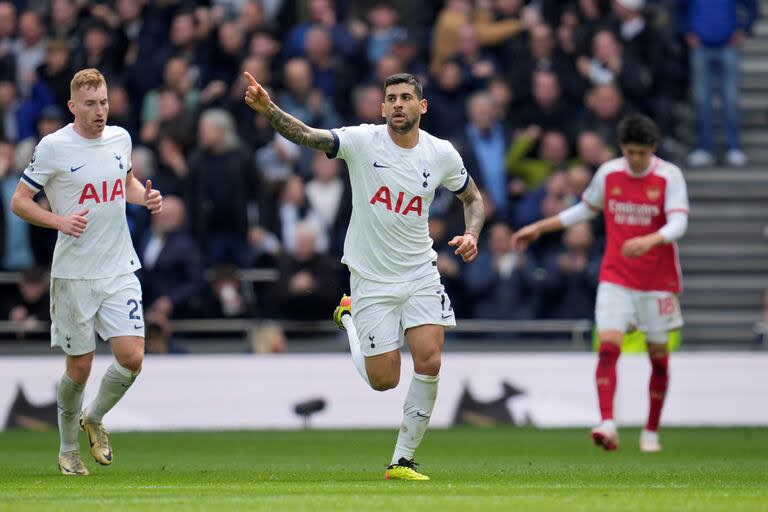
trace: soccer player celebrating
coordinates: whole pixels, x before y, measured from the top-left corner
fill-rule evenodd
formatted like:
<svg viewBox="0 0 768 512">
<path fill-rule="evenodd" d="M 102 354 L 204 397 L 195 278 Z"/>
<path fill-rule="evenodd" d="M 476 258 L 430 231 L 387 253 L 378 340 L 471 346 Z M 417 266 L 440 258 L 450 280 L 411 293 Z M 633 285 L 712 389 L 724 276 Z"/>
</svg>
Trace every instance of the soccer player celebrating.
<svg viewBox="0 0 768 512">
<path fill-rule="evenodd" d="M 351 300 L 344 296 L 335 316 L 336 322 L 346 327 L 354 363 L 359 373 L 373 389 L 382 391 L 396 387 L 400 377 L 400 348 L 406 338 L 412 354 L 415 372 L 404 405 L 404 416 L 391 463 L 384 474 L 387 479 L 429 480 L 418 471 L 413 456 L 425 433 L 436 399 L 445 326 L 455 326 L 454 313 L 436 267 L 436 256 L 428 230 L 428 211 L 437 187 L 442 184 L 457 195 L 464 205 L 466 231 L 449 242 L 466 263 L 477 257 L 477 240 L 484 222 L 484 209 L 480 193 L 452 145 L 419 129 L 420 118 L 428 110 L 420 82 L 411 74 L 395 74 L 386 79 L 381 113 L 387 124 L 364 125 L 328 130 L 310 128 L 277 107 L 262 87 L 246 72 L 250 84 L 245 95 L 245 102 L 254 110 L 263 114 L 277 131 L 293 142 L 324 151 L 331 157 L 343 158 L 348 164 L 352 188 L 353 211 L 345 242 L 343 261 L 351 271 L 351 289 L 356 305 L 350 315 Z"/>
<path fill-rule="evenodd" d="M 595 377 L 602 421 L 591 433 L 593 441 L 607 450 L 618 449 L 618 435 L 613 416 L 613 403 L 616 386 L 616 365 L 620 352 L 620 344 L 625 333 L 635 325 L 645 332 L 652 369 L 649 388 L 650 408 L 647 423 L 640 436 L 640 449 L 647 452 L 660 452 L 658 429 L 669 378 L 667 341 L 669 331 L 683 325 L 677 295 L 681 290 L 681 276 L 675 241 L 684 235 L 687 228 L 688 202 L 686 185 L 680 168 L 653 155 L 660 135 L 656 124 L 645 115 L 631 114 L 619 124 L 619 140 L 623 157 L 606 162 L 599 168 L 579 203 L 559 214 L 526 226 L 513 235 L 513 242 L 520 251 L 545 233 L 559 230 L 594 217 L 602 209 L 606 226 L 607 242 L 600 273 L 595 315 L 600 343 L 597 368 Z"/>
<path fill-rule="evenodd" d="M 92 457 L 103 466 L 111 464 L 113 456 L 107 432 L 101 419 L 121 399 L 141 371 L 144 349 L 144 327 L 140 284 L 134 273 L 140 266 L 129 234 L 125 213 L 126 202 L 144 205 L 154 214 L 162 209 L 162 197 L 148 179 L 145 189 L 131 174 L 131 140 L 124 128 L 106 125 L 109 108 L 105 78 L 97 69 L 84 69 L 75 74 L 70 84 L 71 98 L 68 103 L 74 122 L 41 139 L 10 202 L 13 212 L 31 224 L 58 230 L 51 271 L 51 346 L 60 346 L 66 355 L 66 370 L 60 380 L 57 391 L 58 419 L 60 435 L 59 468 L 64 475 L 87 475 L 88 471 L 80 457 L 78 439 L 78 422 L 89 438 Z M 81 411 L 84 388 L 90 373 L 95 349 L 95 334 L 109 341 L 115 360 L 104 375 L 97 395 L 85 411 Z M 32 198 L 44 189 L 53 212 L 42 209 Z"/>
</svg>

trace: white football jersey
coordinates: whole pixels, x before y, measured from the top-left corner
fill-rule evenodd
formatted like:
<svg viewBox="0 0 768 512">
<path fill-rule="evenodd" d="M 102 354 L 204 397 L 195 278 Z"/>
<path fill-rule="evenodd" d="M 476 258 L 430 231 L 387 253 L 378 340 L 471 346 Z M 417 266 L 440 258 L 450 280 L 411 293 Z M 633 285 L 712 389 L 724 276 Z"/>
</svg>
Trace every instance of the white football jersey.
<svg viewBox="0 0 768 512">
<path fill-rule="evenodd" d="M 395 144 L 387 132 L 387 125 L 377 125 L 363 125 L 330 130 L 337 142 L 337 150 L 331 155 L 344 159 L 348 165 L 352 189 L 353 210 L 346 236 L 342 262 L 366 279 L 383 282 L 404 282 L 413 280 L 433 272 L 436 259 L 428 229 L 428 212 L 437 187 L 441 184 L 455 193 L 462 193 L 470 180 L 460 156 L 451 143 L 420 130 L 418 143 L 414 148 L 406 149 Z"/>
<path fill-rule="evenodd" d="M 126 219 L 126 178 L 131 169 L 131 139 L 122 127 L 106 126 L 100 138 L 88 139 L 77 134 L 70 124 L 42 139 L 36 148 L 29 164 L 22 174 L 21 180 L 34 191 L 44 190 L 55 215 L 67 216 L 89 209 L 87 228 L 79 238 L 59 232 L 54 252 L 51 273 L 53 277 L 69 279 L 97 279 L 131 273 L 141 267 L 131 240 Z"/>
</svg>

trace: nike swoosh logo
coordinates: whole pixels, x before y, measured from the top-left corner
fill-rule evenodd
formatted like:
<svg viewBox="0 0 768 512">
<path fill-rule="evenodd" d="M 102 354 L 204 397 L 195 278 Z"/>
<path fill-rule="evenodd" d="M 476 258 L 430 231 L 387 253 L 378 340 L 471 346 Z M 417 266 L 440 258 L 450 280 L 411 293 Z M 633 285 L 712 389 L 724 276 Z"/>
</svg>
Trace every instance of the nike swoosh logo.
<svg viewBox="0 0 768 512">
<path fill-rule="evenodd" d="M 145 326 L 141 325 L 136 325 L 135 323 L 134 328 L 135 329 L 141 329 Z"/>
<path fill-rule="evenodd" d="M 390 168 L 390 166 L 382 165 L 377 163 L 379 162 L 375 161 L 373 164 L 373 167 L 376 168 Z"/>
<path fill-rule="evenodd" d="M 445 319 L 453 316 L 453 313 L 449 313 L 451 314 L 443 314 L 441 315 L 443 319 Z"/>
<path fill-rule="evenodd" d="M 416 415 L 423 418 L 429 419 L 430 417 L 430 415 L 426 415 L 419 412 L 417 412 Z"/>
<path fill-rule="evenodd" d="M 87 164 L 83 164 L 77 167 L 72 167 L 70 168 L 70 172 L 74 172 L 85 166 Z"/>
</svg>

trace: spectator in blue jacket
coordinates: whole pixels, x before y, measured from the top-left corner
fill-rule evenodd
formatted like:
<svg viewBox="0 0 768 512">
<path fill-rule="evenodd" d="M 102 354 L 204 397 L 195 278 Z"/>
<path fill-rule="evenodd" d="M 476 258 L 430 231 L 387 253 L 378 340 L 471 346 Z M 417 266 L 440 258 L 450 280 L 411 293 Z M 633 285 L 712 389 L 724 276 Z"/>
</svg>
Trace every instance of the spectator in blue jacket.
<svg viewBox="0 0 768 512">
<path fill-rule="evenodd" d="M 679 18 L 690 52 L 693 91 L 697 115 L 697 146 L 688 158 L 688 164 L 697 168 L 714 164 L 713 152 L 714 148 L 712 109 L 712 99 L 715 82 L 719 77 L 725 132 L 725 163 L 731 166 L 743 166 L 748 162 L 740 144 L 740 115 L 738 101 L 740 74 L 739 65 L 740 49 L 758 16 L 757 0 L 682 0 L 680 4 Z"/>
</svg>

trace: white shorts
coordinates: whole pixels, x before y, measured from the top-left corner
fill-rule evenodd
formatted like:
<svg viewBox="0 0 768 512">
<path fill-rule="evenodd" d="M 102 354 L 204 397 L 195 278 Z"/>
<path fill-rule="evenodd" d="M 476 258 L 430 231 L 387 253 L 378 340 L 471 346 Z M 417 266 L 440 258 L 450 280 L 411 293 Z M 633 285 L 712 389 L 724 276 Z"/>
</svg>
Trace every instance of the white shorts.
<svg viewBox="0 0 768 512">
<path fill-rule="evenodd" d="M 646 339 L 651 342 L 663 343 L 667 341 L 668 331 L 681 327 L 683 322 L 677 295 L 671 292 L 659 291 L 640 291 L 627 288 L 612 283 L 602 282 L 598 286 L 595 317 L 598 331 L 605 330 L 615 330 L 626 332 L 635 326 L 646 334 Z"/>
<path fill-rule="evenodd" d="M 353 301 L 352 316 L 362 347 L 362 353 L 368 357 L 400 349 L 404 342 L 404 330 L 420 325 L 433 324 L 451 327 L 456 326 L 455 317 L 450 300 L 440 279 L 439 274 L 435 268 L 434 273 L 413 281 L 400 283 L 384 283 L 368 280 L 352 272 L 350 280 Z"/>
<path fill-rule="evenodd" d="M 129 273 L 114 277 L 89 280 L 51 278 L 51 346 L 60 346 L 68 355 L 81 355 L 94 351 L 96 347 L 96 332 L 104 340 L 119 336 L 137 336 L 144 337 L 144 324 L 141 286 L 135 274 Z"/>
</svg>

